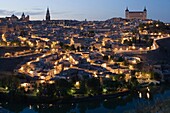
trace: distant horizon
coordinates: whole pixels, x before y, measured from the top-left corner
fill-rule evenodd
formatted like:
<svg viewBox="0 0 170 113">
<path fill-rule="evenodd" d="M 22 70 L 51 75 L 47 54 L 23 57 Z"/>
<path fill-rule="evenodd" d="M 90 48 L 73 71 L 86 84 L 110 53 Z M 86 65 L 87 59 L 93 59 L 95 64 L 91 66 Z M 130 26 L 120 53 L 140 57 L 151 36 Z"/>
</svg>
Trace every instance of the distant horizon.
<svg viewBox="0 0 170 113">
<path fill-rule="evenodd" d="M 146 7 L 148 11 L 148 19 L 159 20 L 169 24 L 170 20 L 170 11 L 169 13 L 170 7 L 169 9 L 170 4 L 169 0 L 156 1 L 154 0 L 144 0 L 140 1 L 132 0 L 93 0 L 94 1 L 86 0 L 57 0 L 53 1 L 45 0 L 44 1 L 40 0 L 32 0 L 26 1 L 20 0 L 14 1 L 8 0 L 4 0 L 6 1 L 1 1 L 0 7 L 0 17 L 9 17 L 13 14 L 20 18 L 22 13 L 23 13 L 24 11 L 25 15 L 30 15 L 30 20 L 45 20 L 45 16 L 47 8 L 48 7 L 49 7 L 52 21 L 53 20 L 75 20 L 82 21 L 86 19 L 89 21 L 104 21 L 108 19 L 120 17 L 121 18 L 125 18 L 125 11 L 126 7 L 128 7 L 130 11 L 143 11 L 144 7 Z"/>
</svg>

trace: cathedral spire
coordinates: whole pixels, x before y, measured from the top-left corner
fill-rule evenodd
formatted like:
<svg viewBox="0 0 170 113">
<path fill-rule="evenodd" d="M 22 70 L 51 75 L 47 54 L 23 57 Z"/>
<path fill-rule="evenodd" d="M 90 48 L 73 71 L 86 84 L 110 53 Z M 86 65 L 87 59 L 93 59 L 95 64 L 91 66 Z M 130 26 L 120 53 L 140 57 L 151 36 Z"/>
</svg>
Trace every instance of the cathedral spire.
<svg viewBox="0 0 170 113">
<path fill-rule="evenodd" d="M 46 21 L 50 21 L 50 12 L 48 6 L 47 8 L 46 17 Z"/>
<path fill-rule="evenodd" d="M 146 6 L 144 7 L 144 11 L 147 11 Z"/>
<path fill-rule="evenodd" d="M 125 11 L 129 11 L 128 7 L 127 6 Z"/>
<path fill-rule="evenodd" d="M 24 20 L 25 18 L 25 16 L 24 11 L 21 16 L 21 19 Z"/>
</svg>

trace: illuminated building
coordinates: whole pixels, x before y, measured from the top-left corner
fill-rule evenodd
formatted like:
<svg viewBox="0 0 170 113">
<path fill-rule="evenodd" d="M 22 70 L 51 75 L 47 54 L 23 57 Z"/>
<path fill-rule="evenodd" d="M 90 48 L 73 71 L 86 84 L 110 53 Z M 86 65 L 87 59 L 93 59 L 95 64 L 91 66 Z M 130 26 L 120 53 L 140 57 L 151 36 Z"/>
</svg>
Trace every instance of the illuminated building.
<svg viewBox="0 0 170 113">
<path fill-rule="evenodd" d="M 147 13 L 146 6 L 143 11 L 129 11 L 128 7 L 127 9 L 126 7 L 125 13 L 126 19 L 140 19 L 144 20 L 147 19 Z"/>
</svg>

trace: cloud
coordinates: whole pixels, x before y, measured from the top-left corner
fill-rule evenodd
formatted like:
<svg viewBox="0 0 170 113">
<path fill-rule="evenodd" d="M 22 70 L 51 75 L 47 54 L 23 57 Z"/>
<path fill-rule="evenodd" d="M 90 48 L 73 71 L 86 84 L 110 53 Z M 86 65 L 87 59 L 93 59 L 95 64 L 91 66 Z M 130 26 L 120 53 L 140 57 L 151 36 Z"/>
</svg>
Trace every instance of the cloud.
<svg viewBox="0 0 170 113">
<path fill-rule="evenodd" d="M 45 13 L 42 11 L 36 11 L 38 12 L 32 11 L 25 11 L 24 14 L 27 15 L 31 15 L 29 16 L 34 15 L 41 15 Z M 20 15 L 24 12 L 16 12 L 13 14 Z"/>
<path fill-rule="evenodd" d="M 82 13 L 76 13 L 73 15 L 80 16 L 84 16 L 86 14 Z"/>
<path fill-rule="evenodd" d="M 0 15 L 5 16 L 11 15 L 14 14 L 18 16 L 22 15 L 22 13 L 24 12 L 25 15 L 35 16 L 35 15 L 39 16 L 40 15 L 45 15 L 46 11 L 42 10 L 44 9 L 38 8 L 33 8 L 32 10 L 28 11 L 29 10 L 25 11 L 21 11 L 23 12 L 20 11 L 14 11 L 8 10 L 0 9 Z M 60 11 L 62 12 L 56 11 L 51 11 L 51 13 L 50 11 L 51 15 L 68 15 L 73 13 L 69 11 Z"/>
<path fill-rule="evenodd" d="M 0 16 L 5 16 L 3 17 L 10 16 L 13 14 L 19 17 L 21 16 L 24 11 L 25 16 L 26 15 L 28 15 L 33 18 L 41 18 L 45 16 L 46 12 L 47 11 L 40 8 L 34 8 L 30 10 L 26 10 L 26 9 L 23 11 L 8 10 L 0 9 Z M 84 16 L 84 14 L 71 12 L 72 11 L 56 11 L 50 10 L 50 13 L 52 18 L 59 17 L 63 18 L 67 18 L 71 17 L 70 18 L 74 15 L 75 17 L 82 16 L 80 17 Z M 59 15 L 61 16 L 58 16 Z"/>
<path fill-rule="evenodd" d="M 35 11 L 31 10 L 33 11 L 22 11 L 24 12 L 16 11 L 12 11 L 8 10 L 0 9 L 0 14 L 5 16 L 14 14 L 17 15 L 21 15 L 23 12 L 27 15 L 31 15 L 29 16 L 34 15 L 41 15 L 45 13 L 45 12 L 39 9 L 36 9 L 40 11 L 37 11 L 33 10 Z"/>
<path fill-rule="evenodd" d="M 67 11 L 56 12 L 58 11 L 52 11 L 51 14 L 54 15 L 61 15 L 65 14 L 63 15 L 67 14 L 71 14 L 73 12 Z"/>
<path fill-rule="evenodd" d="M 7 15 L 12 14 L 16 11 L 11 11 L 0 9 L 0 14 L 3 15 Z"/>
<path fill-rule="evenodd" d="M 37 11 L 41 11 L 45 9 L 40 8 L 33 8 L 32 10 Z"/>
</svg>

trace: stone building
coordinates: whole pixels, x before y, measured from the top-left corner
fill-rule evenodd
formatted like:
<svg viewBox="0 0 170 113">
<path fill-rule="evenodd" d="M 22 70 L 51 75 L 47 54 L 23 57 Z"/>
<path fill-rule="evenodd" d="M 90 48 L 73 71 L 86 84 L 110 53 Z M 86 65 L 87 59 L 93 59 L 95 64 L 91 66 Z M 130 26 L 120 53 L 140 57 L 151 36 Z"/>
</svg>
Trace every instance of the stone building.
<svg viewBox="0 0 170 113">
<path fill-rule="evenodd" d="M 126 19 L 139 19 L 143 20 L 147 19 L 147 13 L 146 6 L 143 11 L 129 11 L 128 7 L 127 9 L 126 7 L 125 13 Z"/>
</svg>

